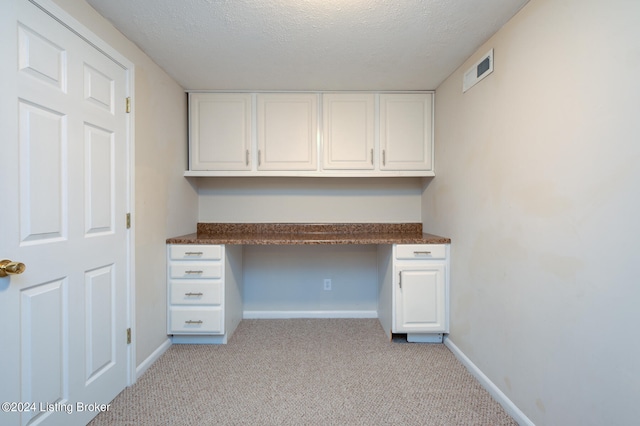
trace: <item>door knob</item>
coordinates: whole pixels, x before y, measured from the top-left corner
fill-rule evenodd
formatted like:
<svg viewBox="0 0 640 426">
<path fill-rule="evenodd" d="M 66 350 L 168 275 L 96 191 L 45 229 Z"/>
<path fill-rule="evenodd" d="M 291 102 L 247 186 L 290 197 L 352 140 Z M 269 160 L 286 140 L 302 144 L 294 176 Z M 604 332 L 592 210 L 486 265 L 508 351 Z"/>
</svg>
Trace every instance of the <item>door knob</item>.
<svg viewBox="0 0 640 426">
<path fill-rule="evenodd" d="M 5 259 L 5 260 L 0 261 L 0 277 L 5 277 L 9 275 L 21 274 L 26 270 L 26 265 L 22 263 L 18 262 L 14 262 L 10 260 Z"/>
</svg>

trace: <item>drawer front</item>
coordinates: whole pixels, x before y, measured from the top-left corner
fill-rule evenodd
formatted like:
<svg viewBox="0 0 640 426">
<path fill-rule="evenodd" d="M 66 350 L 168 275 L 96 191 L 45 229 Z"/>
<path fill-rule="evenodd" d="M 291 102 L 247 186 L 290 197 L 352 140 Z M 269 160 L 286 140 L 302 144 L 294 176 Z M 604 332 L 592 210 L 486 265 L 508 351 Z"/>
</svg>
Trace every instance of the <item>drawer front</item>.
<svg viewBox="0 0 640 426">
<path fill-rule="evenodd" d="M 222 259 L 223 251 L 223 245 L 170 245 L 170 258 L 173 260 L 218 260 Z"/>
<path fill-rule="evenodd" d="M 201 281 L 174 281 L 172 280 L 170 284 L 170 303 L 173 305 L 222 305 L 223 295 L 223 286 L 221 280 Z"/>
<path fill-rule="evenodd" d="M 170 277 L 173 278 L 222 278 L 222 262 L 170 262 Z"/>
<path fill-rule="evenodd" d="M 446 259 L 446 245 L 438 244 L 401 244 L 396 246 L 396 259 L 407 260 L 418 260 L 441 259 Z"/>
<path fill-rule="evenodd" d="M 224 334 L 223 325 L 223 310 L 219 308 L 190 309 L 186 308 L 171 308 L 169 312 L 170 316 L 170 334 Z"/>
</svg>

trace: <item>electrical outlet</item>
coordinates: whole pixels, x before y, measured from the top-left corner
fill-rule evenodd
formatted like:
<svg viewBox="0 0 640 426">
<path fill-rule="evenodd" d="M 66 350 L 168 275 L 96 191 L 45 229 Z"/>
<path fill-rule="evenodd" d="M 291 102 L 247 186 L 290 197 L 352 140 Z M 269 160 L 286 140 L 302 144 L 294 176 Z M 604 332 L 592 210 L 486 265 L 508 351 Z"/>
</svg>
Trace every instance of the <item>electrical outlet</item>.
<svg viewBox="0 0 640 426">
<path fill-rule="evenodd" d="M 324 279 L 324 290 L 326 291 L 330 291 L 332 288 L 332 280 L 330 279 Z"/>
</svg>

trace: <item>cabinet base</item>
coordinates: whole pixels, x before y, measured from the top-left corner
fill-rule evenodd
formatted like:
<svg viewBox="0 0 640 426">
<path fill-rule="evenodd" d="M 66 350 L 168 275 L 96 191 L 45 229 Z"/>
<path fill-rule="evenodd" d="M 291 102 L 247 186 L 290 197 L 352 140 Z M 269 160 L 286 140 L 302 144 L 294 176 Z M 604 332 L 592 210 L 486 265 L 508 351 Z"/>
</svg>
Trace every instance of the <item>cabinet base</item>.
<svg viewBox="0 0 640 426">
<path fill-rule="evenodd" d="M 443 343 L 443 333 L 433 334 L 427 334 L 407 333 L 407 341 L 415 343 Z"/>
<path fill-rule="evenodd" d="M 227 344 L 227 335 L 174 335 L 170 337 L 173 344 Z"/>
</svg>

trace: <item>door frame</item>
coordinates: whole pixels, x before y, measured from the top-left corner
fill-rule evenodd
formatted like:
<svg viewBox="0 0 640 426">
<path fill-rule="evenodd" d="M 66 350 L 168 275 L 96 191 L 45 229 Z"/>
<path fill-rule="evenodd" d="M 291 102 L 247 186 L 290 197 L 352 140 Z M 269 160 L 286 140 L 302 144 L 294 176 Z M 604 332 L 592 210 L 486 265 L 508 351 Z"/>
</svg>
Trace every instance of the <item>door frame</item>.
<svg viewBox="0 0 640 426">
<path fill-rule="evenodd" d="M 134 141 L 135 105 L 134 95 L 135 68 L 133 63 L 123 55 L 104 41 L 84 25 L 51 0 L 24 0 L 30 2 L 92 46 L 115 62 L 126 71 L 126 96 L 130 98 L 130 111 L 127 115 L 126 132 L 126 140 L 128 160 L 126 166 L 127 192 L 126 196 L 127 210 L 131 215 L 131 226 L 128 232 L 126 297 L 127 327 L 131 329 L 132 341 L 127 346 L 127 386 L 134 384 L 137 378 L 136 374 L 135 313 L 135 228 L 134 224 L 135 192 L 135 167 L 135 145 Z"/>
</svg>

